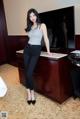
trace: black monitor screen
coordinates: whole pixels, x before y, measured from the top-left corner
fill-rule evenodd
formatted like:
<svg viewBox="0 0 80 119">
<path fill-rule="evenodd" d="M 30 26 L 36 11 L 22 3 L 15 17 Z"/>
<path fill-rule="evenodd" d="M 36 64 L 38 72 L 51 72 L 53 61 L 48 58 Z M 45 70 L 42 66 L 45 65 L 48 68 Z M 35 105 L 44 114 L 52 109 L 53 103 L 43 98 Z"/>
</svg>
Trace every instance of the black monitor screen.
<svg viewBox="0 0 80 119">
<path fill-rule="evenodd" d="M 46 24 L 48 33 L 48 35 L 50 42 L 50 48 L 52 49 L 56 48 L 54 49 L 64 49 L 69 48 L 67 49 L 71 48 L 75 48 L 75 42 L 74 38 L 75 34 L 74 27 L 74 6 L 69 7 L 65 8 L 64 8 L 51 11 L 43 12 L 44 13 L 39 13 L 40 18 L 41 22 Z M 45 47 L 44 44 L 43 47 Z"/>
</svg>

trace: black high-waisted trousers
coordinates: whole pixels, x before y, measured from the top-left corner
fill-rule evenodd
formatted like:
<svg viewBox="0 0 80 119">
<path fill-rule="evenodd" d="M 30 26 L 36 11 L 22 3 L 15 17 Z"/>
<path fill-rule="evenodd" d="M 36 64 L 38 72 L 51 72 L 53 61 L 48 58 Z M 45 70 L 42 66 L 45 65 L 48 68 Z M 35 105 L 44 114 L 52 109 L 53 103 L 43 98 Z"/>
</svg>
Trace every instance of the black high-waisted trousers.
<svg viewBox="0 0 80 119">
<path fill-rule="evenodd" d="M 25 73 L 26 83 L 26 87 L 31 90 L 34 90 L 34 86 L 33 75 L 34 70 L 37 62 L 40 55 L 41 49 L 41 45 L 33 45 L 27 44 L 27 45 L 24 49 L 24 65 Z"/>
</svg>

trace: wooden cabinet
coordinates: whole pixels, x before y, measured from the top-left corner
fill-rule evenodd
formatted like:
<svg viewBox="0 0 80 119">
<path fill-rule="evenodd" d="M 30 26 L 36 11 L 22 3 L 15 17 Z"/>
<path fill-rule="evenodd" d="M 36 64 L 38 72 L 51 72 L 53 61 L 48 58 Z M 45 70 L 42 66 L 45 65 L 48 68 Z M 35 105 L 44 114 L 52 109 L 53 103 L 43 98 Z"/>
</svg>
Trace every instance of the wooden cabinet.
<svg viewBox="0 0 80 119">
<path fill-rule="evenodd" d="M 43 57 L 40 57 L 39 61 L 36 68 L 35 75 L 36 79 L 35 77 L 35 82 L 37 87 L 36 87 L 38 91 L 39 92 L 40 92 L 46 96 L 61 103 L 71 96 L 72 94 L 72 86 L 70 72 L 70 63 L 67 58 L 62 58 L 58 60 L 55 60 Z"/>
<path fill-rule="evenodd" d="M 70 65 L 71 65 L 68 59 L 66 58 L 68 57 L 60 58 L 59 60 L 55 60 L 50 58 L 44 57 L 40 57 L 36 67 L 35 70 L 34 74 L 35 90 L 40 93 L 53 100 L 55 100 L 59 102 L 60 103 L 64 102 L 64 101 L 72 95 L 72 85 L 70 73 Z M 19 71 L 20 81 L 24 86 L 25 84 L 24 68 L 23 61 L 23 54 L 19 53 L 17 53 L 18 67 Z"/>
</svg>

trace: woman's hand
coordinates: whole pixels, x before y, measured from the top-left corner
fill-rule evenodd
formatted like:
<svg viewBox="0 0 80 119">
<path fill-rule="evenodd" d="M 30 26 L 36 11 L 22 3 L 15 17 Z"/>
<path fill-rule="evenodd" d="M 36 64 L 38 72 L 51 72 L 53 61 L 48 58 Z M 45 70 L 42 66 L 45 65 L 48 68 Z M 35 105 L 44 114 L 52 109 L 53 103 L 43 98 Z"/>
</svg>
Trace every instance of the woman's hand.
<svg viewBox="0 0 80 119">
<path fill-rule="evenodd" d="M 47 52 L 49 56 L 52 56 L 52 53 L 51 52 Z"/>
</svg>

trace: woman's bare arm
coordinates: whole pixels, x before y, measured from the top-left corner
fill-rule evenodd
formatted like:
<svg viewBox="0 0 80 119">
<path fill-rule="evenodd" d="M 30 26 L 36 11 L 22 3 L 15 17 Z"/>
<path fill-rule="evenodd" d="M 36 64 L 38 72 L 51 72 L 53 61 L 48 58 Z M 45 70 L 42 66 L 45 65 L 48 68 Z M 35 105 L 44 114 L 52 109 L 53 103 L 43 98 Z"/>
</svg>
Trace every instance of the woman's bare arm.
<svg viewBox="0 0 80 119">
<path fill-rule="evenodd" d="M 48 38 L 46 25 L 43 23 L 41 25 L 41 29 L 43 33 L 44 40 L 46 47 L 48 53 L 50 53 L 50 48 L 49 39 Z"/>
</svg>

